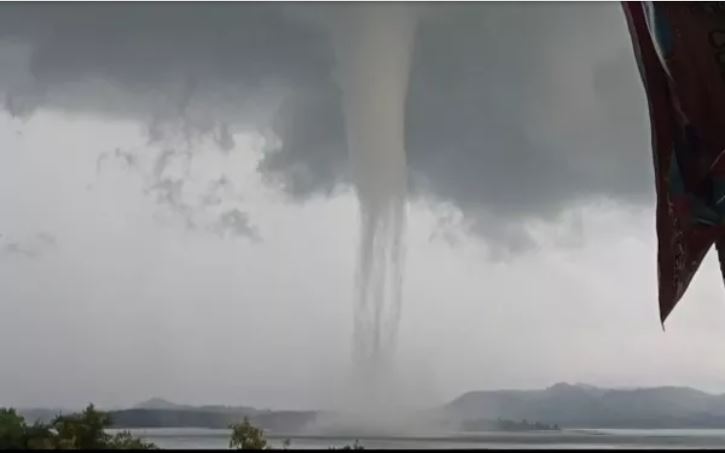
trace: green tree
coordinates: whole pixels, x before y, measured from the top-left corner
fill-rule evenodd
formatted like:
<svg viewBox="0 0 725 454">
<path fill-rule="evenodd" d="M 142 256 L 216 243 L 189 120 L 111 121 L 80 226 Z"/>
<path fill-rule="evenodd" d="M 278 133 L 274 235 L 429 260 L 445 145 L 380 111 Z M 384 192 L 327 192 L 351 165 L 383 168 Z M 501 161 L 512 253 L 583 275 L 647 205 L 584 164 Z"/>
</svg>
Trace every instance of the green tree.
<svg viewBox="0 0 725 454">
<path fill-rule="evenodd" d="M 55 418 L 50 425 L 38 422 L 28 427 L 23 417 L 17 414 L 14 409 L 8 409 L 0 408 L 0 451 L 39 450 L 115 450 L 146 450 L 157 449 L 155 445 L 133 437 L 129 432 L 121 432 L 113 436 L 104 431 L 112 423 L 107 413 L 95 410 L 94 405 L 89 405 L 83 412 L 66 416 L 62 415 Z"/>
<path fill-rule="evenodd" d="M 358 440 L 356 439 L 353 444 L 354 445 L 346 445 L 339 449 L 342 451 L 363 451 L 364 447 L 360 444 Z"/>
<path fill-rule="evenodd" d="M 0 450 L 4 451 L 21 450 L 26 449 L 25 429 L 26 427 L 24 418 L 16 413 L 14 409 L 0 408 Z"/>
<path fill-rule="evenodd" d="M 91 404 L 81 413 L 64 416 L 59 416 L 53 421 L 51 425 L 58 435 L 59 441 L 58 448 L 63 449 L 98 450 L 106 448 L 111 437 L 103 430 L 111 424 L 110 418 L 106 413 L 95 410 L 94 406 Z"/>
<path fill-rule="evenodd" d="M 358 442 L 360 441 L 356 439 L 352 445 L 345 445 L 341 447 L 330 446 L 327 451 L 364 451 L 364 449 L 363 445 Z"/>
<path fill-rule="evenodd" d="M 229 444 L 229 448 L 244 451 L 258 451 L 267 449 L 267 442 L 264 436 L 263 430 L 252 425 L 249 421 L 247 417 L 245 417 L 242 423 L 235 424 L 231 426 L 232 432 L 231 438 Z"/>
<path fill-rule="evenodd" d="M 82 413 L 74 414 L 67 416 L 59 416 L 52 422 L 52 427 L 57 434 L 56 448 L 67 450 L 151 450 L 158 449 L 153 443 L 145 442 L 138 438 L 133 437 L 129 432 L 124 431 L 112 436 L 104 431 L 111 425 L 111 418 L 106 412 L 97 411 L 91 403 Z"/>
<path fill-rule="evenodd" d="M 56 435 L 47 424 L 44 424 L 40 422 L 36 422 L 31 426 L 25 426 L 25 445 L 27 450 L 53 450 L 56 444 Z"/>
<path fill-rule="evenodd" d="M 128 450 L 135 451 L 152 450 L 159 449 L 153 443 L 145 442 L 139 438 L 133 437 L 131 433 L 127 431 L 123 431 L 114 435 L 109 441 L 107 447 L 108 449 L 119 450 Z"/>
</svg>

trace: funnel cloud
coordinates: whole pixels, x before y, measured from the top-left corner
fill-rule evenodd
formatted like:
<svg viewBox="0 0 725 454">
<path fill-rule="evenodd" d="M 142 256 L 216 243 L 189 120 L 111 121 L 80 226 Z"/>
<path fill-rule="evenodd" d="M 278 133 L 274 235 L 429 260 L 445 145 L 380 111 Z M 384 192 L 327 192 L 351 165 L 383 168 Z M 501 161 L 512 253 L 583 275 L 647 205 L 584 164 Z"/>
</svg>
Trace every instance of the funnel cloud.
<svg viewBox="0 0 725 454">
<path fill-rule="evenodd" d="M 355 190 L 359 201 L 360 237 L 355 303 L 354 338 L 353 353 L 361 382 L 375 393 L 383 390 L 394 354 L 402 302 L 402 277 L 407 180 L 407 167 L 405 145 L 405 107 L 416 20 L 415 11 L 409 6 L 360 4 L 347 7 L 339 14 L 333 34 L 339 71 L 338 76 L 342 91 L 347 143 Z M 367 398 L 380 398 L 374 394 Z"/>
</svg>

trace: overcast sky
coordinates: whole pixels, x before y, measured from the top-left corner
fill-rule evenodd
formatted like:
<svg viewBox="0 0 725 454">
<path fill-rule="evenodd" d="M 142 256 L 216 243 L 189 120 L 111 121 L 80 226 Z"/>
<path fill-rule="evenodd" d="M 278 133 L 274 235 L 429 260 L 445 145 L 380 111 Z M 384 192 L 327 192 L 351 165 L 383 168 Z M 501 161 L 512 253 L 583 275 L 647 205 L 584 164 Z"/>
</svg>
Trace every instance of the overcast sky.
<svg viewBox="0 0 725 454">
<path fill-rule="evenodd" d="M 325 27 L 333 7 L 316 5 L 191 4 L 35 5 L 0 5 L 0 286 L 0 405 L 30 406 L 129 405 L 156 395 L 176 402 L 242 404 L 276 408 L 333 407 L 345 395 L 348 384 L 358 211 L 349 180 L 342 113 L 330 38 Z M 619 4 L 497 4 L 425 6 L 417 31 L 407 105 L 407 139 L 411 190 L 397 376 L 422 403 L 440 403 L 472 389 L 545 387 L 561 380 L 607 386 L 684 385 L 725 393 L 725 295 L 715 259 L 710 255 L 663 331 L 657 315 L 654 189 L 646 103 Z"/>
</svg>

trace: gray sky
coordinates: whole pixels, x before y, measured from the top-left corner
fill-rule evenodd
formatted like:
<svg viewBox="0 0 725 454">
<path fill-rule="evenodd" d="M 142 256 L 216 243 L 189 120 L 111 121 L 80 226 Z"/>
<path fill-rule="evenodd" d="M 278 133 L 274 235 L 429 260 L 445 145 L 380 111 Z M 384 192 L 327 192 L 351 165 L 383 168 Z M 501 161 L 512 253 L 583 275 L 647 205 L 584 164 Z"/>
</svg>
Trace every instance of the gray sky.
<svg viewBox="0 0 725 454">
<path fill-rule="evenodd" d="M 349 187 L 343 122 L 330 39 L 323 26 L 331 7 L 316 5 L 169 4 L 141 5 L 4 5 L 0 12 L 0 242 L 0 405 L 78 406 L 92 400 L 102 406 L 126 405 L 154 396 L 187 403 L 220 403 L 292 408 L 333 406 L 347 393 L 358 205 Z M 399 376 L 423 402 L 438 403 L 471 389 L 542 387 L 560 380 L 610 386 L 681 384 L 725 393 L 725 307 L 716 263 L 709 257 L 663 333 L 657 318 L 653 188 L 646 105 L 619 4 L 564 4 L 475 4 L 425 7 L 416 37 L 407 110 L 408 151 L 411 179 L 403 312 L 398 360 Z"/>
</svg>

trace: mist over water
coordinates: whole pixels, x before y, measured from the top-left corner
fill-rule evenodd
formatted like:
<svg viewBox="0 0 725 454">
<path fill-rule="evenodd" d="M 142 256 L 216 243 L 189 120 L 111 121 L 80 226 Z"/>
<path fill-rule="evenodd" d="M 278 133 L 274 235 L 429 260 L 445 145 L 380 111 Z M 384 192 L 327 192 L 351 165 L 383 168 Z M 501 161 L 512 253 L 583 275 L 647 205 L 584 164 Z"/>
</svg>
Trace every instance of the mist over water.
<svg viewBox="0 0 725 454">
<path fill-rule="evenodd" d="M 347 142 L 360 212 L 360 234 L 355 293 L 353 357 L 358 403 L 372 410 L 384 406 L 394 397 L 392 361 L 395 353 L 402 302 L 402 281 L 407 180 L 407 169 L 404 137 L 405 123 L 405 105 L 417 14 L 412 7 L 401 4 L 349 4 L 339 12 L 333 34 L 338 70 L 338 81 L 342 92 Z"/>
</svg>

